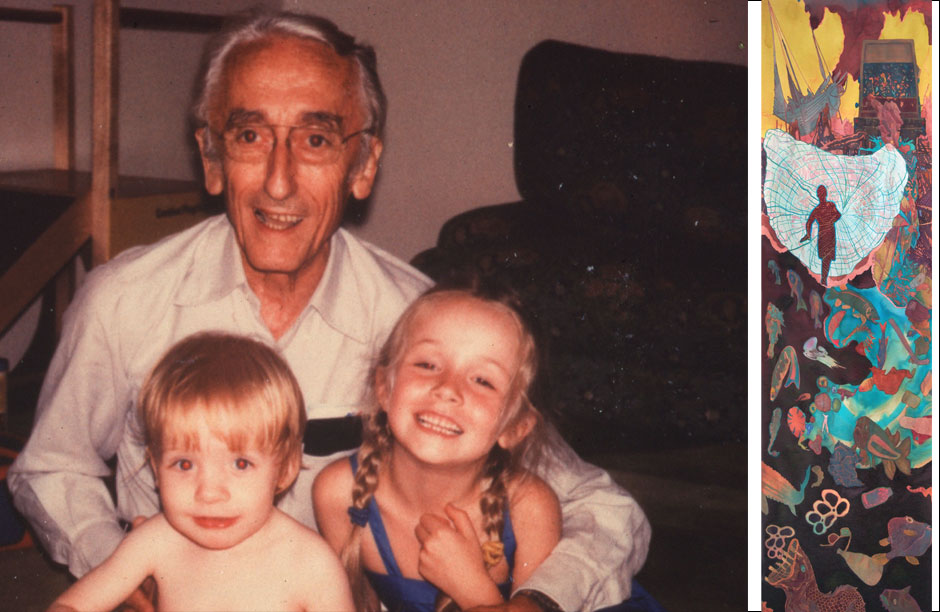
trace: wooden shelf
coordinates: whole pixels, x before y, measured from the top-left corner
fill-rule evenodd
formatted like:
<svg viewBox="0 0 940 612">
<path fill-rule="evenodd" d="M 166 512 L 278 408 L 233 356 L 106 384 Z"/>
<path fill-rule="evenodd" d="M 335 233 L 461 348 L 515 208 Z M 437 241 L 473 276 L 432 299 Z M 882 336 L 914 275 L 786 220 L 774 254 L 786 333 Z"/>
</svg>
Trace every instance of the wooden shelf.
<svg viewBox="0 0 940 612">
<path fill-rule="evenodd" d="M 118 28 L 210 33 L 221 28 L 222 17 L 215 15 L 130 8 L 121 9 L 118 0 L 94 0 L 92 104 L 93 115 L 92 172 L 75 171 L 74 134 L 74 80 L 71 6 L 57 5 L 51 10 L 0 8 L 0 20 L 51 25 L 53 29 L 54 168 L 0 173 L 0 215 L 6 220 L 0 232 L 0 297 L 0 333 L 5 332 L 19 314 L 53 280 L 56 284 L 56 310 L 59 318 L 75 287 L 70 260 L 91 241 L 91 264 L 103 263 L 127 247 L 151 242 L 186 228 L 222 209 L 218 200 L 207 196 L 198 182 L 119 175 L 117 166 Z"/>
<path fill-rule="evenodd" d="M 0 243 L 5 245 L 0 252 L 0 294 L 6 297 L 0 301 L 0 334 L 4 331 L 18 315 L 69 262 L 91 238 L 91 224 L 89 200 L 91 177 L 89 172 L 43 169 L 0 173 L 0 215 L 4 220 L 0 232 Z M 107 200 L 109 222 L 107 259 L 134 245 L 151 243 L 167 235 L 184 229 L 205 218 L 222 210 L 220 202 L 208 196 L 197 182 L 143 177 L 120 176 L 115 194 Z"/>
<path fill-rule="evenodd" d="M 0 295 L 5 296 L 0 302 L 0 333 L 5 332 L 22 310 L 26 308 L 50 281 L 54 280 L 88 240 L 87 195 L 76 198 L 52 195 L 28 194 L 30 205 L 43 211 L 42 215 L 34 214 L 30 224 L 4 223 L 11 232 L 25 231 L 24 224 L 38 230 L 38 236 L 15 249 L 5 249 L 4 265 L 0 277 Z M 0 208 L 7 219 L 7 212 Z"/>
<path fill-rule="evenodd" d="M 49 169 L 38 169 L 6 172 L 0 172 L 0 191 L 14 191 L 26 193 L 36 193 L 77 197 L 85 194 L 91 186 L 91 173 L 84 171 Z M 114 196 L 129 198 L 161 194 L 182 193 L 201 190 L 201 185 L 195 181 L 134 176 L 119 176 Z"/>
</svg>

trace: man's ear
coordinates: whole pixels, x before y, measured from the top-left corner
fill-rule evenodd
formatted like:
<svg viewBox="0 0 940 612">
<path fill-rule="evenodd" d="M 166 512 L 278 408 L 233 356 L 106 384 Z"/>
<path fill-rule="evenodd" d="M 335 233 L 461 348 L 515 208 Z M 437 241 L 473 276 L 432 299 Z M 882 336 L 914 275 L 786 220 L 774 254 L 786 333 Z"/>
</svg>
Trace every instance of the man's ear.
<svg viewBox="0 0 940 612">
<path fill-rule="evenodd" d="M 275 494 L 278 494 L 284 491 L 292 485 L 299 472 L 301 460 L 301 453 L 295 453 L 285 460 L 281 477 L 278 482 Z"/>
<path fill-rule="evenodd" d="M 535 415 L 528 411 L 517 419 L 515 423 L 509 424 L 500 435 L 497 439 L 499 446 L 507 450 L 511 449 L 523 440 L 531 432 L 535 425 L 537 420 Z"/>
<path fill-rule="evenodd" d="M 351 193 L 357 199 L 362 200 L 366 198 L 370 195 L 378 169 L 378 163 L 383 150 L 383 145 L 381 140 L 374 136 L 368 137 L 369 152 L 365 161 L 360 163 L 358 168 L 354 172 L 351 178 Z"/>
<path fill-rule="evenodd" d="M 212 195 L 218 195 L 222 192 L 224 183 L 221 159 L 216 156 L 211 156 L 207 154 L 209 133 L 205 127 L 195 130 L 195 137 L 200 151 L 200 155 L 204 171 L 204 181 L 207 192 Z"/>
</svg>

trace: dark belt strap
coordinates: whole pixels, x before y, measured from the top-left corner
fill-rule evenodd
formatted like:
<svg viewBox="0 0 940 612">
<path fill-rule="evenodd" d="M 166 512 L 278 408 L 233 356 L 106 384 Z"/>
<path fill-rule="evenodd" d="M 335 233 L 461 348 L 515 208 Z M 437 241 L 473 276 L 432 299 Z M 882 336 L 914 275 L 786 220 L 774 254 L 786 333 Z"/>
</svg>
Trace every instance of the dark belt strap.
<svg viewBox="0 0 940 612">
<path fill-rule="evenodd" d="M 357 415 L 332 418 L 308 420 L 303 439 L 305 454 L 317 456 L 325 456 L 345 450 L 352 450 L 358 447 L 362 442 L 361 420 Z"/>
</svg>

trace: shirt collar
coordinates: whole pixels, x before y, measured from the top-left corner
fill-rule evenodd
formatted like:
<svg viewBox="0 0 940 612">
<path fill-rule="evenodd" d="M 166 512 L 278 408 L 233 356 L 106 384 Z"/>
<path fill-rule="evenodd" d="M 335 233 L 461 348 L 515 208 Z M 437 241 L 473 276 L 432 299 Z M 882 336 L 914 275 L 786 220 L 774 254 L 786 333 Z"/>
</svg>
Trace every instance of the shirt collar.
<svg viewBox="0 0 940 612">
<path fill-rule="evenodd" d="M 330 252 L 325 271 L 305 311 L 299 316 L 304 317 L 310 308 L 316 310 L 327 325 L 355 341 L 366 344 L 370 337 L 367 322 L 371 320 L 371 314 L 359 288 L 359 271 L 355 267 L 349 249 L 347 232 L 340 227 L 330 239 Z M 233 229 L 227 218 L 223 215 L 221 221 L 225 227 L 217 227 L 212 230 L 226 232 L 220 240 L 206 240 L 195 248 L 186 283 L 181 289 L 177 298 L 177 304 L 192 306 L 205 304 L 224 298 L 236 290 L 241 290 L 254 307 L 258 309 L 258 301 L 247 283 L 240 251 Z"/>
<path fill-rule="evenodd" d="M 339 228 L 331 238 L 329 258 L 322 278 L 311 299 L 310 306 L 316 310 L 327 324 L 342 334 L 356 341 L 364 344 L 369 341 L 370 336 L 367 322 L 373 318 L 360 289 L 361 280 L 359 276 L 362 271 L 356 267 L 350 252 L 348 243 L 349 237 L 345 229 Z"/>
<path fill-rule="evenodd" d="M 226 215 L 222 214 L 218 217 L 206 236 L 193 249 L 185 283 L 181 288 L 177 296 L 177 304 L 187 306 L 203 305 L 220 299 L 240 288 L 247 290 L 247 282 L 241 260 L 240 250 L 237 244 L 234 231 Z"/>
</svg>

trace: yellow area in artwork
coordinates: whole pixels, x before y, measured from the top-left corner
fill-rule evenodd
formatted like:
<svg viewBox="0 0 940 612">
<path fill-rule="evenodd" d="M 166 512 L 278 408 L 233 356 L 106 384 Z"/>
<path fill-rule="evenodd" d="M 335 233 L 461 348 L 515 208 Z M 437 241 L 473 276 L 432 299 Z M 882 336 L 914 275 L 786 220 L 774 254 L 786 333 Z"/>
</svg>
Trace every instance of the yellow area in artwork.
<svg viewBox="0 0 940 612">
<path fill-rule="evenodd" d="M 803 3 L 796 0 L 774 0 L 772 6 L 779 30 L 775 36 L 771 29 L 770 2 L 765 0 L 762 5 L 761 68 L 761 134 L 772 128 L 786 129 L 784 122 L 773 116 L 774 81 L 773 77 L 774 47 L 775 42 L 781 84 L 785 95 L 790 95 L 785 68 L 786 59 L 780 37 L 786 41 L 796 73 L 794 77 L 804 93 L 816 90 L 822 82 L 809 14 L 805 11 Z M 927 28 L 923 14 L 908 10 L 902 20 L 899 14 L 886 14 L 880 39 L 905 38 L 913 39 L 919 70 L 919 95 L 922 105 L 931 89 L 932 64 Z M 840 16 L 827 10 L 814 34 L 826 69 L 831 72 L 838 63 L 843 47 L 844 35 Z M 856 117 L 859 92 L 858 82 L 850 75 L 846 81 L 838 116 L 844 121 L 851 122 Z"/>
<path fill-rule="evenodd" d="M 770 128 L 786 129 L 785 123 L 773 115 L 774 80 L 773 75 L 774 51 L 776 51 L 780 78 L 784 95 L 790 96 L 785 67 L 786 59 L 781 40 L 785 39 L 795 71 L 794 78 L 805 93 L 816 90 L 823 82 L 813 38 L 813 31 L 810 25 L 810 15 L 805 11 L 803 3 L 793 0 L 779 0 L 771 3 L 779 30 L 775 36 L 771 28 L 771 16 L 768 2 L 762 2 L 762 31 L 761 44 L 762 84 L 761 109 L 762 121 L 761 134 Z M 842 51 L 844 37 L 840 17 L 827 9 L 815 33 L 825 67 L 830 71 L 835 67 Z M 858 111 L 854 108 L 858 88 L 856 83 L 854 100 L 849 106 L 853 114 L 847 115 L 845 110 L 841 111 L 843 119 L 853 119 Z M 842 97 L 842 107 L 846 109 L 848 95 Z"/>
</svg>

